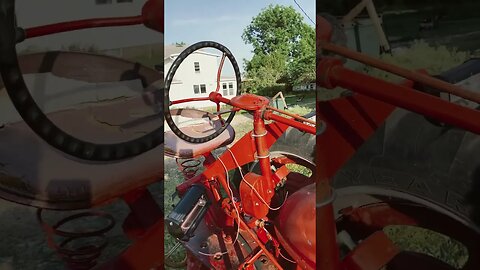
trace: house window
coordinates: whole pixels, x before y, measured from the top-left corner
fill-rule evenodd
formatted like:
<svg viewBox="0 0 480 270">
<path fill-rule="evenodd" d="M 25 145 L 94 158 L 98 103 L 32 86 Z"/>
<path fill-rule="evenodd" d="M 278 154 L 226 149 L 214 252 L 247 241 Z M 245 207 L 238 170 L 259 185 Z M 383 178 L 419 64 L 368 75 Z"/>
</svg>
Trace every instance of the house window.
<svg viewBox="0 0 480 270">
<path fill-rule="evenodd" d="M 96 0 L 96 4 L 98 5 L 105 4 L 111 4 L 112 2 L 112 0 Z"/>
<path fill-rule="evenodd" d="M 234 95 L 234 92 L 233 83 L 230 82 L 229 85 L 229 93 L 230 95 Z"/>
<path fill-rule="evenodd" d="M 202 93 L 206 93 L 206 85 L 205 84 L 201 84 L 200 87 L 201 94 Z"/>
<path fill-rule="evenodd" d="M 228 84 L 224 83 L 222 85 L 223 92 L 223 96 L 227 96 L 228 94 L 227 85 Z"/>
<path fill-rule="evenodd" d="M 199 73 L 200 71 L 200 66 L 199 62 L 194 62 L 194 64 L 195 72 Z"/>
<path fill-rule="evenodd" d="M 193 85 L 194 90 L 194 94 L 199 94 L 200 93 L 200 89 L 199 85 Z"/>
</svg>

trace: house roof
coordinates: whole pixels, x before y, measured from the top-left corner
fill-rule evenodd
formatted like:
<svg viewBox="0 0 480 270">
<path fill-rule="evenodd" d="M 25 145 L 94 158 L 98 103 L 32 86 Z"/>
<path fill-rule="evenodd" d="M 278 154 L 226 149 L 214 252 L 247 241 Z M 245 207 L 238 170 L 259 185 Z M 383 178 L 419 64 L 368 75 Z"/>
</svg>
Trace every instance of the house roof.
<svg viewBox="0 0 480 270">
<path fill-rule="evenodd" d="M 187 46 L 186 45 L 182 46 L 174 45 L 165 45 L 164 48 L 164 54 L 165 58 L 169 57 L 172 55 L 176 54 L 180 54 L 183 50 L 187 48 Z"/>
<path fill-rule="evenodd" d="M 179 45 L 173 44 L 171 45 L 165 45 L 164 48 L 164 59 L 172 58 L 172 56 L 175 56 L 179 54 L 189 46 L 191 45 Z M 218 57 L 220 57 L 220 55 L 213 53 L 208 52 L 202 49 L 200 49 L 193 53 L 201 53 L 207 55 Z"/>
</svg>

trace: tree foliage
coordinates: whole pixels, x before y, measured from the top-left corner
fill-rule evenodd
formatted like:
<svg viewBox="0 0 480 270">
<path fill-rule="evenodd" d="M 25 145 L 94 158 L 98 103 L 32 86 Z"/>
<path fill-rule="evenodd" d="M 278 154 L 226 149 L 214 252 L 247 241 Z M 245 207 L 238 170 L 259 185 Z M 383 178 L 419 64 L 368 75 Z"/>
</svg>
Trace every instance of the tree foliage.
<svg viewBox="0 0 480 270">
<path fill-rule="evenodd" d="M 251 22 L 245 29 L 242 36 L 245 43 L 252 45 L 254 54 L 251 60 L 246 60 L 245 65 L 246 77 L 250 80 L 248 85 L 253 92 L 259 92 L 263 89 L 271 87 L 276 85 L 279 80 L 291 85 L 311 81 L 315 79 L 315 33 L 314 29 L 303 21 L 303 16 L 292 7 L 277 5 L 270 5 L 253 18 Z"/>
</svg>

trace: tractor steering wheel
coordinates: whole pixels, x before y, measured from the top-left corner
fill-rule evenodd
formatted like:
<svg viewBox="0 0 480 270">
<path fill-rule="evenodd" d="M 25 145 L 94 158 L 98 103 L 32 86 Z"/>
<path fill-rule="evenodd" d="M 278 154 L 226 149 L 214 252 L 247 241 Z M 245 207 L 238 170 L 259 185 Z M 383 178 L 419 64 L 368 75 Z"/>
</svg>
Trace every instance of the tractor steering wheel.
<svg viewBox="0 0 480 270">
<path fill-rule="evenodd" d="M 0 72 L 6 89 L 11 100 L 19 114 L 25 122 L 36 134 L 53 147 L 72 156 L 85 160 L 94 161 L 115 161 L 132 157 L 139 155 L 152 149 L 163 143 L 163 126 L 162 126 L 138 138 L 125 142 L 110 144 L 98 144 L 81 140 L 67 133 L 55 125 L 43 112 L 32 97 L 24 80 L 19 66 L 16 48 L 15 5 L 15 0 L 4 0 L 0 2 Z"/>
<path fill-rule="evenodd" d="M 181 129 L 177 126 L 173 120 L 170 108 L 172 104 L 169 97 L 170 87 L 176 72 L 183 61 L 190 55 L 196 51 L 205 48 L 213 48 L 222 52 L 223 54 L 222 60 L 217 73 L 217 84 L 220 79 L 221 69 L 223 65 L 224 57 L 227 57 L 231 63 L 234 71 L 237 85 L 237 95 L 239 95 L 241 91 L 241 81 L 240 70 L 234 57 L 230 51 L 224 46 L 216 42 L 210 41 L 201 41 L 190 46 L 180 53 L 178 57 L 174 61 L 166 76 L 164 95 L 164 111 L 165 119 L 174 134 L 183 140 L 192 143 L 203 143 L 211 140 L 217 137 L 226 129 L 233 119 L 236 111 L 232 111 L 221 127 L 214 132 L 206 136 L 196 138 L 188 135 L 181 131 Z M 217 104 L 217 109 L 219 108 L 219 104 Z M 217 91 L 219 90 L 217 85 Z"/>
</svg>

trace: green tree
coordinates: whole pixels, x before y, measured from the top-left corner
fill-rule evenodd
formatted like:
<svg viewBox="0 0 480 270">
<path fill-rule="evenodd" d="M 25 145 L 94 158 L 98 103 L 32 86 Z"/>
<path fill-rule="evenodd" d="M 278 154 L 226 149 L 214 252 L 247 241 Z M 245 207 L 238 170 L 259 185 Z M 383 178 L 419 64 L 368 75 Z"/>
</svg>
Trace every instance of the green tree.
<svg viewBox="0 0 480 270">
<path fill-rule="evenodd" d="M 250 80 L 248 86 L 254 92 L 259 92 L 263 89 L 277 85 L 277 81 L 280 79 L 291 85 L 315 79 L 315 33 L 314 29 L 303 21 L 303 16 L 292 7 L 277 5 L 270 5 L 253 18 L 251 22 L 245 29 L 242 36 L 245 43 L 252 45 L 254 54 L 251 60 L 246 60 L 244 64 L 246 73 L 246 77 Z"/>
<path fill-rule="evenodd" d="M 293 47 L 292 56 L 291 60 L 287 66 L 287 76 L 288 80 L 292 85 L 310 82 L 315 80 L 316 76 L 316 67 L 315 63 L 316 51 L 316 34 L 313 28 L 305 24 L 302 38 Z"/>
<path fill-rule="evenodd" d="M 268 95 L 272 94 L 264 91 L 267 89 L 276 86 L 278 81 L 284 77 L 284 72 L 283 72 L 286 68 L 285 57 L 279 51 L 275 51 L 269 54 L 261 53 L 255 54 L 251 60 L 245 63 L 246 76 L 249 80 L 247 84 L 245 85 L 246 89 L 254 93 L 258 93 Z"/>
</svg>

